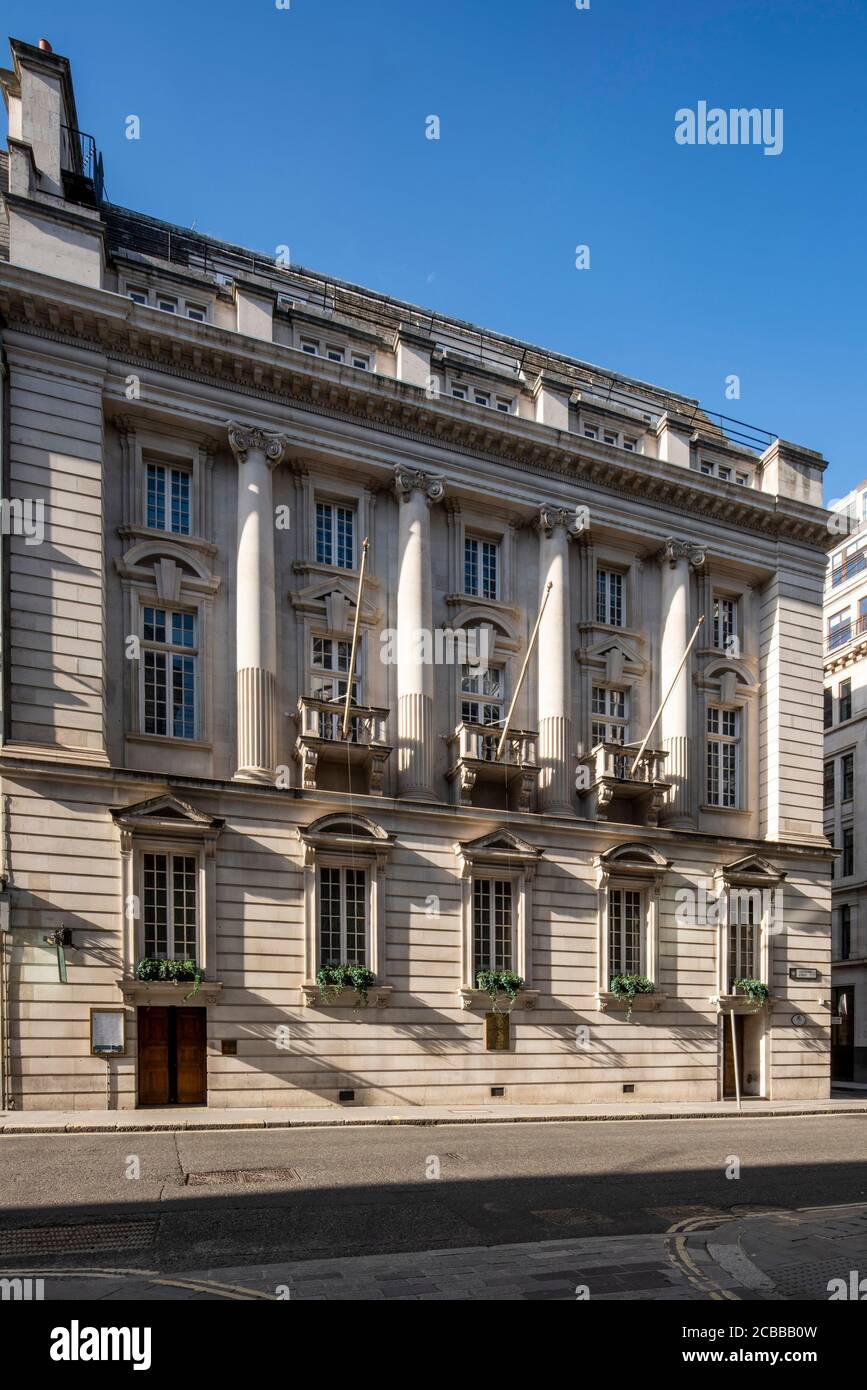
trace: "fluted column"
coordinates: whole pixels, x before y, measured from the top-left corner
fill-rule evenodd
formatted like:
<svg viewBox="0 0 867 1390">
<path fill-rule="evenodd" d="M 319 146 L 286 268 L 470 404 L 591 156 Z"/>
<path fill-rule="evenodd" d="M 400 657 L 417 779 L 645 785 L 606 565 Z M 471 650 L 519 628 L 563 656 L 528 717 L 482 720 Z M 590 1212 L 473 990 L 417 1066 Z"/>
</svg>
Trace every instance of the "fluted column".
<svg viewBox="0 0 867 1390">
<path fill-rule="evenodd" d="M 676 539 L 668 539 L 658 555 L 662 568 L 662 588 L 660 664 L 660 700 L 664 697 L 673 675 L 681 661 L 693 629 L 690 598 L 690 570 L 701 568 L 706 556 L 701 547 Z M 668 753 L 664 769 L 665 778 L 674 785 L 663 820 L 671 826 L 688 828 L 694 824 L 690 793 L 690 744 L 691 664 L 689 660 L 680 674 L 663 710 L 659 727 L 661 748 Z"/>
<path fill-rule="evenodd" d="M 283 436 L 228 423 L 229 442 L 238 462 L 236 587 L 236 625 L 237 779 L 273 782 L 275 763 L 276 729 L 276 611 L 273 508 L 271 470 L 282 459 L 285 443 Z"/>
<path fill-rule="evenodd" d="M 539 630 L 536 658 L 538 677 L 539 749 L 540 776 L 539 785 L 540 808 L 547 813 L 572 814 L 574 789 L 574 744 L 571 714 L 571 619 L 569 542 L 581 529 L 574 510 L 552 506 L 543 506 L 536 523 L 540 538 L 540 604 L 550 581 L 552 585 Z"/>
<path fill-rule="evenodd" d="M 395 471 L 395 486 L 399 501 L 399 523 L 398 530 L 399 564 L 397 600 L 398 656 L 397 686 L 398 696 L 398 787 L 401 795 L 428 800 L 434 800 L 433 775 L 434 733 L 433 708 L 431 559 L 429 506 L 443 497 L 444 485 L 440 479 L 419 470 L 399 467 Z"/>
</svg>

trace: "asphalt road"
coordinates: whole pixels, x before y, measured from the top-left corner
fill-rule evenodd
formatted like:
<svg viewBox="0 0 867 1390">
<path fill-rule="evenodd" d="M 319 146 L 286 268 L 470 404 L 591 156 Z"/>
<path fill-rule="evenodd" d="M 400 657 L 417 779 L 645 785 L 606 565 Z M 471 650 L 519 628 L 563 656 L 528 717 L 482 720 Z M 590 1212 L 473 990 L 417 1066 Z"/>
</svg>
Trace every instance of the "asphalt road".
<svg viewBox="0 0 867 1390">
<path fill-rule="evenodd" d="M 566 1239 L 659 1233 L 694 1215 L 867 1202 L 867 1117 L 814 1118 L 497 1125 L 215 1132 L 0 1137 L 0 1266 L 146 1267 L 167 1271 Z M 208 1174 L 270 1169 L 253 1182 L 211 1179 Z M 736 1158 L 741 1176 L 727 1177 Z"/>
</svg>

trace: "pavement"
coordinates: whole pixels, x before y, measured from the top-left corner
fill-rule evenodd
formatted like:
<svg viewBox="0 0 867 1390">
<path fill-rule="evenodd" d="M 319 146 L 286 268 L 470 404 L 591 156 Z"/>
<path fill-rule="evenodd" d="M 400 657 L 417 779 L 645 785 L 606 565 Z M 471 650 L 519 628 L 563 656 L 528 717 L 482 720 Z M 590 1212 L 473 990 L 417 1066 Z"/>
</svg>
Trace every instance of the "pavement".
<svg viewBox="0 0 867 1390">
<path fill-rule="evenodd" d="M 31 1266 L 2 1269 L 2 1277 L 42 1278 L 44 1301 L 102 1302 L 151 1301 L 628 1301 L 728 1302 L 827 1301 L 842 1288 L 851 1299 L 859 1271 L 867 1270 L 867 1204 L 852 1206 L 760 1213 L 719 1221 L 698 1217 L 676 1223 L 666 1234 L 575 1239 L 334 1259 L 203 1269 L 171 1274 L 145 1270 L 77 1269 Z"/>
<path fill-rule="evenodd" d="M 303 1128 L 370 1125 L 408 1125 L 417 1126 L 471 1124 L 560 1123 L 586 1121 L 629 1121 L 867 1114 L 867 1095 L 839 1094 L 823 1101 L 777 1101 L 745 1099 L 739 1112 L 735 1101 L 680 1102 L 562 1105 L 522 1105 L 503 1102 L 477 1107 L 437 1106 L 331 1106 L 271 1108 L 173 1107 L 120 1110 L 44 1110 L 0 1111 L 0 1134 L 81 1133 Z"/>
</svg>

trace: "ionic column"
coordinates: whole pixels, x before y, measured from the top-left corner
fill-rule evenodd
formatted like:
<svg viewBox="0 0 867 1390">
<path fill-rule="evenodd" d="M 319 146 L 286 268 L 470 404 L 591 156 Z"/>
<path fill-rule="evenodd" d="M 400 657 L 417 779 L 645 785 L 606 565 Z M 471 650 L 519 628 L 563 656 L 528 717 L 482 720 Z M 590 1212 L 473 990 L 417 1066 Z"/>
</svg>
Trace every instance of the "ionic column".
<svg viewBox="0 0 867 1390">
<path fill-rule="evenodd" d="M 274 781 L 276 734 L 276 612 L 273 508 L 271 470 L 282 459 L 285 443 L 283 436 L 228 423 L 229 442 L 238 462 L 236 587 L 236 626 L 237 780 Z"/>
<path fill-rule="evenodd" d="M 569 542 L 582 529 L 574 511 L 552 505 L 541 508 L 536 524 L 540 537 L 540 603 L 544 600 L 548 582 L 552 583 L 539 630 L 536 663 L 538 678 L 539 750 L 540 775 L 539 786 L 540 810 L 556 814 L 573 814 L 574 745 L 571 714 L 571 619 Z"/>
<path fill-rule="evenodd" d="M 658 555 L 662 568 L 662 587 L 660 663 L 660 701 L 665 695 L 669 684 L 682 659 L 693 630 L 690 597 L 690 570 L 704 566 L 705 554 L 701 547 L 677 539 L 668 539 Z M 691 664 L 688 660 L 669 696 L 660 720 L 659 744 L 668 754 L 664 767 L 664 779 L 674 784 L 663 822 L 671 826 L 688 828 L 694 824 L 690 793 L 690 744 Z"/>
<path fill-rule="evenodd" d="M 398 657 L 397 685 L 398 697 L 398 787 L 401 795 L 428 800 L 434 800 L 433 775 L 434 734 L 433 707 L 431 557 L 429 511 L 431 504 L 444 496 L 444 484 L 440 479 L 419 470 L 399 467 L 395 470 L 395 486 L 399 501 L 399 565 L 397 599 Z"/>
</svg>

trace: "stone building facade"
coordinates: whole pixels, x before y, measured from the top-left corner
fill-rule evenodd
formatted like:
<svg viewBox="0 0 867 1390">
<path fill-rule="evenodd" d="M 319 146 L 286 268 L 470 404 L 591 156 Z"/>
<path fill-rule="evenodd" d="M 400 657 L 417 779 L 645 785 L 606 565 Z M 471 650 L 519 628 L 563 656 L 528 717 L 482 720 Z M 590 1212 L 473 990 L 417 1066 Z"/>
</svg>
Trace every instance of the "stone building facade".
<svg viewBox="0 0 867 1390">
<path fill-rule="evenodd" d="M 125 1107 L 171 1101 L 217 1105 L 713 1099 L 730 1094 L 808 1099 L 828 1094 L 830 1030 L 830 856 L 821 818 L 821 611 L 826 539 L 820 454 L 709 419 L 693 399 L 191 233 L 107 202 L 95 143 L 79 131 L 68 60 L 15 40 L 2 83 L 9 113 L 0 231 L 3 428 L 2 1067 L 5 1102 L 20 1107 Z M 372 972 L 366 1007 L 353 989 L 323 996 L 318 969 L 339 962 Z M 482 971 L 510 971 L 522 981 L 510 1012 L 478 986 Z M 195 961 L 198 984 L 151 978 L 168 958 Z M 637 754 L 701 617 L 705 621 L 645 750 Z M 758 979 L 770 992 L 760 1007 L 732 990 L 736 978 Z M 619 977 L 640 976 L 653 987 L 628 1009 Z"/>
<path fill-rule="evenodd" d="M 829 554 L 825 591 L 825 725 L 824 810 L 826 835 L 837 850 L 832 887 L 833 919 L 832 948 L 833 1008 L 832 1043 L 832 1077 L 839 1084 L 867 1085 L 867 825 L 858 787 L 867 784 L 867 482 L 863 482 L 833 506 L 836 544 Z"/>
</svg>

